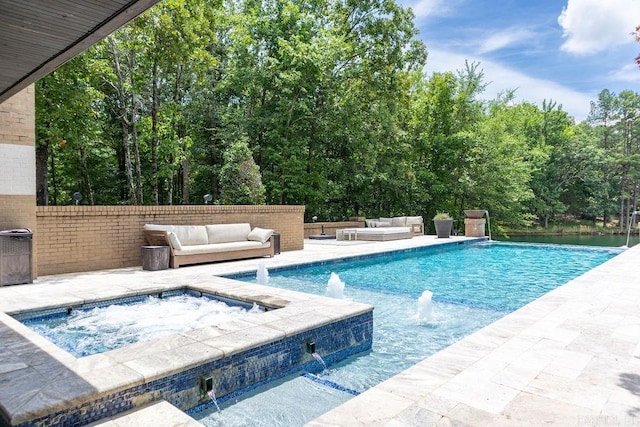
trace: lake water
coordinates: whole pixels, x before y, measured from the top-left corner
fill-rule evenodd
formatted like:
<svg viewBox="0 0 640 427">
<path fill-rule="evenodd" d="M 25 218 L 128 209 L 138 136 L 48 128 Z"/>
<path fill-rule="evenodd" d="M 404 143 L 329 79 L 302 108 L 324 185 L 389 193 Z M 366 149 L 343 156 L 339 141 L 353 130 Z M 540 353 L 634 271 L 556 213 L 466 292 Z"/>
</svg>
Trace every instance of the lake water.
<svg viewBox="0 0 640 427">
<path fill-rule="evenodd" d="M 545 243 L 556 244 L 582 245 L 595 246 L 621 247 L 626 244 L 627 235 L 529 235 L 527 236 L 510 236 L 509 238 L 499 237 L 495 237 L 495 240 L 501 241 L 514 242 Z M 634 233 L 629 236 L 629 247 L 633 246 L 639 243 L 640 239 L 637 233 Z"/>
</svg>

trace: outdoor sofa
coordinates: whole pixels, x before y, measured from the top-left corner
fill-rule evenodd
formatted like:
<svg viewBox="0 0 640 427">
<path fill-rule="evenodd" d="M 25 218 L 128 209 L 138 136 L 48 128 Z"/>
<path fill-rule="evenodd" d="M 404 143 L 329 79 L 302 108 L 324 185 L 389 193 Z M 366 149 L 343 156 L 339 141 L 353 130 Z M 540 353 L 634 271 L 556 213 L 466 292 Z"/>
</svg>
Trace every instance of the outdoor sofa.
<svg viewBox="0 0 640 427">
<path fill-rule="evenodd" d="M 273 240 L 273 230 L 255 227 L 252 229 L 249 223 L 236 223 L 234 224 L 191 225 L 169 225 L 145 224 L 143 228 L 143 234 L 148 245 L 166 246 L 170 247 L 170 267 L 177 268 L 182 265 L 269 256 L 275 256 L 275 246 Z"/>
</svg>

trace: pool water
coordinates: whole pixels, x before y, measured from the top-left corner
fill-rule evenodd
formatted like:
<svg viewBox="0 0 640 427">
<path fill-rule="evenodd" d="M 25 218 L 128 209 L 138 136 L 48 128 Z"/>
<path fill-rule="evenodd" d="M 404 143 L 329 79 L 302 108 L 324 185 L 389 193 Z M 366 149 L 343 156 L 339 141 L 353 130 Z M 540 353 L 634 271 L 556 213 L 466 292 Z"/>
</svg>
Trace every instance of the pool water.
<svg viewBox="0 0 640 427">
<path fill-rule="evenodd" d="M 352 397 L 340 388 L 362 392 L 372 387 L 600 264 L 621 252 L 619 248 L 601 248 L 501 243 L 484 243 L 444 249 L 427 248 L 401 253 L 269 272 L 269 285 L 317 294 L 325 294 L 331 273 L 335 272 L 345 284 L 344 298 L 374 305 L 374 334 L 372 351 L 321 371 L 320 365 L 316 375 L 328 385 L 315 381 L 311 386 L 308 378 L 298 378 L 263 389 L 259 394 L 252 393 L 223 403 L 221 412 L 211 409 L 191 414 L 206 426 L 300 426 Z M 418 299 L 425 289 L 433 292 L 431 321 L 417 321 Z M 255 282 L 255 277 L 239 277 L 240 280 Z M 305 403 L 298 398 L 303 394 Z"/>
<path fill-rule="evenodd" d="M 117 303 L 85 309 L 73 309 L 70 314 L 51 315 L 22 320 L 26 325 L 77 357 L 81 357 L 119 348 L 137 342 L 146 342 L 162 337 L 206 326 L 213 326 L 229 320 L 253 315 L 264 311 L 256 305 L 249 309 L 239 306 L 229 305 L 221 301 L 204 296 L 197 296 L 181 293 L 161 298 L 154 296 L 147 296 L 133 303 Z"/>
</svg>

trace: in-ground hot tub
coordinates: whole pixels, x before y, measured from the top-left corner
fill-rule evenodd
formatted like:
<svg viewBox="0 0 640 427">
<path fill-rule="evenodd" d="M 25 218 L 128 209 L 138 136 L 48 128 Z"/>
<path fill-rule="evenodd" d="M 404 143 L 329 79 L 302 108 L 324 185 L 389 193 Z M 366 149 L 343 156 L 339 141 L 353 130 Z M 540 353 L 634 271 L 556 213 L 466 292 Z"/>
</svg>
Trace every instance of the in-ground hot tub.
<svg viewBox="0 0 640 427">
<path fill-rule="evenodd" d="M 184 411 L 207 401 L 209 387 L 219 397 L 305 369 L 312 370 L 317 363 L 308 350 L 313 349 L 330 364 L 372 347 L 372 306 L 235 281 L 228 279 L 211 277 L 202 279 L 202 284 L 180 288 L 161 286 L 144 290 L 144 294 L 179 290 L 206 294 L 211 296 L 265 307 L 266 311 L 249 318 L 230 320 L 215 326 L 207 326 L 157 339 L 83 357 L 76 357 L 42 337 L 8 314 L 23 318 L 27 312 L 65 309 L 88 303 L 93 296 L 88 288 L 86 298 L 70 298 L 66 304 L 53 307 L 33 305 L 18 312 L 0 313 L 0 327 L 9 339 L 8 351 L 0 366 L 9 383 L 0 390 L 1 426 L 83 425 L 163 398 Z M 111 297 L 138 297 L 142 292 L 138 290 L 129 295 L 115 295 Z"/>
<path fill-rule="evenodd" d="M 217 326 L 227 321 L 247 319 L 269 309 L 257 304 L 228 299 L 221 299 L 209 294 L 188 289 L 176 290 L 96 302 L 73 307 L 62 307 L 33 312 L 25 312 L 12 316 L 33 330 L 77 357 L 82 357 L 120 348 L 140 342 L 146 342 L 167 336 L 210 326 Z"/>
</svg>

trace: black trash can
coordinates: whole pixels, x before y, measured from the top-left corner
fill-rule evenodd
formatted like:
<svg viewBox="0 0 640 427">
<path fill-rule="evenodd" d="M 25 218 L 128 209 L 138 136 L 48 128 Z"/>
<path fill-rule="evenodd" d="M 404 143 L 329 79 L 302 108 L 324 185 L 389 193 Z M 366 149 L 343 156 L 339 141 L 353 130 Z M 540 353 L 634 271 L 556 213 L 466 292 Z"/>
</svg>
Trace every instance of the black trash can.
<svg viewBox="0 0 640 427">
<path fill-rule="evenodd" d="M 33 233 L 28 229 L 14 229 L 0 231 L 0 286 L 20 284 L 33 283 L 32 274 L 32 243 Z"/>
</svg>

